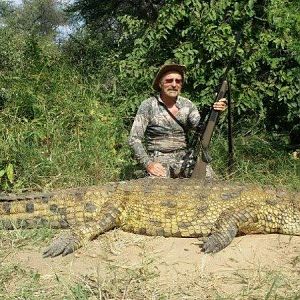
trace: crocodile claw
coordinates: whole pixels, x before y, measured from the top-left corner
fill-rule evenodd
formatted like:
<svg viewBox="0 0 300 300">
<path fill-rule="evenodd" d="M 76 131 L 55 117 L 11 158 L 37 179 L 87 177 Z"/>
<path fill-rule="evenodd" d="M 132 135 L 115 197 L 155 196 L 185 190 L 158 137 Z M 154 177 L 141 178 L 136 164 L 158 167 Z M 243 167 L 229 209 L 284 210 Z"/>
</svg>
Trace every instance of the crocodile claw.
<svg viewBox="0 0 300 300">
<path fill-rule="evenodd" d="M 210 253 L 215 253 L 223 249 L 224 248 L 220 243 L 217 238 L 213 235 L 208 236 L 210 237 L 202 237 L 198 239 L 199 241 L 199 243 L 198 244 L 201 249 L 201 251 L 207 254 Z"/>
<path fill-rule="evenodd" d="M 220 251 L 226 247 L 230 244 L 237 233 L 237 227 L 233 226 L 232 226 L 225 231 L 224 231 L 215 232 L 213 233 L 205 239 L 204 243 L 202 246 L 202 250 L 206 253 L 215 253 Z"/>
<path fill-rule="evenodd" d="M 220 242 L 220 241 L 216 235 L 211 235 L 205 240 L 202 246 L 202 251 L 205 253 L 214 253 L 218 252 L 224 248 L 224 247 Z"/>
<path fill-rule="evenodd" d="M 69 234 L 64 234 L 60 235 L 52 241 L 51 245 L 43 252 L 43 256 L 44 258 L 49 257 L 55 257 L 59 255 L 60 255 L 64 256 L 73 252 L 79 248 L 81 247 L 78 237 L 71 233 L 67 233 Z"/>
</svg>

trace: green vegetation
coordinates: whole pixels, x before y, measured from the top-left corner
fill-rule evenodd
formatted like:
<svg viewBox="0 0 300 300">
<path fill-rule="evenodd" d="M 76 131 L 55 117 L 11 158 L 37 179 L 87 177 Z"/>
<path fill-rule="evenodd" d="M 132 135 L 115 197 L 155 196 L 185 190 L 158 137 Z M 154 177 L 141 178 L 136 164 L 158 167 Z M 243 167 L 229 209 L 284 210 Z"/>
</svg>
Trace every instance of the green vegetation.
<svg viewBox="0 0 300 300">
<path fill-rule="evenodd" d="M 234 128 L 235 162 L 233 176 L 227 176 L 226 113 L 222 116 L 212 144 L 213 165 L 222 178 L 248 182 L 256 182 L 300 189 L 300 161 L 292 158 L 291 153 L 300 143 L 300 0 L 240 0 L 187 0 L 115 1 L 76 0 L 67 6 L 60 0 L 24 0 L 22 6 L 15 6 L 12 1 L 0 0 L 0 191 L 36 190 L 97 184 L 111 180 L 128 179 L 137 166 L 126 141 L 138 104 L 152 92 L 151 83 L 158 66 L 168 61 L 186 64 L 188 71 L 184 93 L 200 106 L 212 103 L 215 88 L 225 68 L 234 44 L 235 31 L 242 30 L 241 40 L 230 76 L 234 106 Z M 216 273 L 200 272 L 199 262 L 195 271 L 190 264 L 186 273 L 177 267 L 189 261 L 170 261 L 168 265 L 161 257 L 164 248 L 155 248 L 151 243 L 154 239 L 143 237 L 134 244 L 134 237 L 111 232 L 106 251 L 92 258 L 83 252 L 84 270 L 77 268 L 74 275 L 68 268 L 78 260 L 76 256 L 39 262 L 41 251 L 55 234 L 54 230 L 44 228 L 31 230 L 1 231 L 0 246 L 0 299 L 180 299 L 184 298 L 239 299 L 299 299 L 299 252 L 295 247 L 287 265 L 278 267 L 275 258 L 271 268 L 262 265 L 242 266 L 250 257 L 240 258 L 239 267 Z M 132 266 L 124 249 L 140 250 L 143 243 L 144 247 Z M 72 28 L 70 36 L 58 33 L 58 28 L 67 24 Z M 287 244 L 282 244 L 278 251 L 280 259 L 288 257 Z M 116 259 L 124 250 L 126 260 Z M 106 249 L 102 237 L 99 249 Z M 160 274 L 162 265 L 169 272 Z M 114 250 L 113 259 L 105 257 Z M 85 265 L 92 260 L 94 269 Z M 206 261 L 202 255 L 201 269 Z"/>
<path fill-rule="evenodd" d="M 133 1 L 102 1 L 101 4 L 91 0 L 78 0 L 66 7 L 56 0 L 25 1 L 23 6 L 15 6 L 9 2 L 0 0 L 0 185 L 2 190 L 37 189 L 97 184 L 104 181 L 128 178 L 136 166 L 127 143 L 128 134 L 137 108 L 141 101 L 151 93 L 151 83 L 158 66 L 167 61 L 185 63 L 188 69 L 185 94 L 201 107 L 213 102 L 213 92 L 224 71 L 234 43 L 235 32 L 242 30 L 241 40 L 230 77 L 234 102 L 234 128 L 236 159 L 233 179 L 296 187 L 300 184 L 298 160 L 292 160 L 289 135 L 293 135 L 293 144 L 299 144 L 300 98 L 300 33 L 299 1 L 255 1 L 251 0 L 235 1 L 228 0 L 212 1 L 183 0 L 151 1 L 139 6 Z M 226 119 L 224 114 L 214 138 L 214 166 L 222 176 L 226 177 Z M 72 35 L 67 38 L 59 38 L 56 28 L 69 22 L 73 27 Z"/>
</svg>

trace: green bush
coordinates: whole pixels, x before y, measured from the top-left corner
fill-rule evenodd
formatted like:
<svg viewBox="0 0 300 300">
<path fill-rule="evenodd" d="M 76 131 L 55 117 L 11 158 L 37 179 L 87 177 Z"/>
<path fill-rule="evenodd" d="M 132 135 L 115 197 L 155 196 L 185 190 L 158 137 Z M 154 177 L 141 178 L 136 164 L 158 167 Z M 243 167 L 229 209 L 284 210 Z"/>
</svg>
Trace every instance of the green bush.
<svg viewBox="0 0 300 300">
<path fill-rule="evenodd" d="M 0 170 L 6 170 L 7 165 L 12 165 L 14 169 L 14 188 L 32 187 L 37 188 L 52 188 L 58 186 L 65 186 L 94 184 L 107 180 L 117 179 L 121 166 L 128 155 L 128 148 L 119 146 L 126 143 L 127 135 L 123 127 L 123 120 L 118 118 L 115 107 L 108 102 L 101 88 L 101 77 L 84 78 L 76 69 L 70 67 L 63 56 L 52 45 L 52 49 L 40 42 L 36 44 L 34 50 L 30 51 L 30 60 L 28 52 L 28 43 L 23 49 L 28 60 L 23 69 L 7 72 L 0 77 L 2 89 L 2 104 L 0 118 L 1 151 Z M 2 188 L 11 188 L 12 181 L 10 185 L 2 186 Z"/>
<path fill-rule="evenodd" d="M 238 127 L 247 130 L 255 123 L 257 128 L 261 129 L 265 128 L 269 131 L 287 132 L 299 123 L 300 103 L 299 30 L 300 26 L 299 9 L 299 2 L 295 1 L 290 2 L 278 0 L 268 1 L 259 1 L 247 0 L 239 1 L 223 0 L 217 1 L 169 0 L 160 11 L 158 18 L 155 23 L 145 29 L 141 21 L 141 26 L 137 26 L 137 20 L 132 17 L 122 18 L 125 29 L 125 35 L 130 42 L 130 36 L 139 36 L 134 41 L 133 49 L 120 64 L 123 78 L 134 77 L 136 89 L 143 90 L 145 79 L 149 86 L 157 66 L 168 60 L 178 62 L 186 65 L 188 70 L 185 93 L 201 106 L 212 102 L 213 93 L 228 63 L 235 41 L 236 32 L 241 32 L 241 38 L 229 77 L 232 89 L 232 96 L 235 102 L 236 118 L 240 122 Z"/>
<path fill-rule="evenodd" d="M 164 4 L 159 0 L 160 9 L 148 20 L 136 13 L 118 14 L 108 23 L 117 26 L 105 32 L 99 32 L 92 27 L 84 26 L 61 44 L 53 39 L 53 34 L 42 34 L 35 31 L 24 31 L 11 21 L 0 27 L 0 152 L 0 185 L 3 190 L 30 188 L 39 189 L 96 184 L 108 180 L 128 179 L 136 166 L 127 143 L 128 134 L 138 106 L 152 92 L 151 83 L 158 66 L 167 61 L 175 61 L 186 64 L 188 71 L 184 90 L 186 96 L 201 106 L 213 103 L 215 88 L 227 65 L 235 40 L 235 32 L 241 28 L 242 36 L 230 76 L 234 105 L 235 167 L 232 179 L 299 186 L 299 175 L 296 163 L 289 155 L 287 134 L 299 126 L 300 105 L 299 46 L 299 3 L 295 1 L 262 1 L 244 0 L 239 2 L 230 0 L 210 1 L 186 0 L 182 1 L 168 0 Z M 220 175 L 226 178 L 226 112 L 221 118 L 218 130 L 213 139 L 212 153 L 214 158 L 213 165 Z"/>
</svg>

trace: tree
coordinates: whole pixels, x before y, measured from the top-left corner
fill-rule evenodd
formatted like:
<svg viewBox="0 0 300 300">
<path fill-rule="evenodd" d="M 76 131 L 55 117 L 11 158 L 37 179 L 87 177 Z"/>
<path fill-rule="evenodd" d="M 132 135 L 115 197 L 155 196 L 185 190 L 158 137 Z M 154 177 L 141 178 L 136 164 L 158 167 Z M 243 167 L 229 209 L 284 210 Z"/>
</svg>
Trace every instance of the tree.
<svg viewBox="0 0 300 300">
<path fill-rule="evenodd" d="M 89 34 L 94 36 L 97 40 L 101 41 L 105 40 L 105 43 L 109 44 L 109 46 L 115 48 L 119 46 L 119 41 L 123 34 L 123 26 L 122 18 L 128 16 L 143 21 L 143 27 L 154 23 L 158 16 L 160 8 L 164 5 L 165 1 L 161 0 L 142 1 L 138 0 L 123 1 L 117 0 L 104 0 L 100 1 L 92 0 L 75 0 L 74 3 L 69 6 L 67 10 L 77 22 L 82 22 L 85 27 L 89 29 Z"/>
<path fill-rule="evenodd" d="M 149 23 L 153 23 L 157 19 L 159 10 L 163 5 L 166 2 L 162 0 L 141 1 L 139 0 L 130 0 L 132 1 L 124 0 L 104 0 L 100 1 L 92 0 L 76 0 L 73 5 L 69 7 L 68 11 L 79 16 L 85 20 L 85 24 L 97 31 L 104 29 L 113 28 L 117 26 L 119 16 L 129 15 L 145 21 Z"/>
<path fill-rule="evenodd" d="M 237 128 L 246 130 L 266 128 L 270 131 L 286 131 L 291 129 L 294 125 L 299 123 L 300 109 L 299 40 L 299 29 L 300 23 L 298 11 L 299 4 L 281 0 L 266 1 L 244 0 L 239 2 L 230 0 L 208 1 L 186 0 L 181 1 L 169 0 L 161 9 L 155 23 L 145 29 L 137 24 L 137 20 L 128 16 L 123 24 L 128 26 L 123 35 L 130 41 L 131 36 L 135 37 L 132 50 L 120 64 L 124 78 L 135 77 L 133 84 L 137 88 L 143 86 L 146 78 L 149 85 L 157 67 L 168 60 L 180 62 L 188 67 L 188 77 L 185 90 L 191 98 L 202 104 L 208 104 L 212 102 L 213 92 L 227 65 L 235 40 L 235 33 L 241 30 L 242 36 L 233 67 L 229 75 L 231 80 L 233 97 L 235 101 L 237 119 L 244 124 Z M 297 33 L 292 33 L 291 24 L 293 29 L 298 29 Z M 281 20 L 275 19 L 283 13 Z"/>
<path fill-rule="evenodd" d="M 6 25 L 17 30 L 19 30 L 39 35 L 53 35 L 58 27 L 65 24 L 66 20 L 65 15 L 62 8 L 62 2 L 58 0 L 24 0 L 22 5 L 18 6 L 6 5 L 6 7 L 3 0 L 0 2 L 2 7 L 5 7 L 4 14 L 3 18 Z M 10 14 L 6 13 L 5 12 L 10 10 Z"/>
</svg>

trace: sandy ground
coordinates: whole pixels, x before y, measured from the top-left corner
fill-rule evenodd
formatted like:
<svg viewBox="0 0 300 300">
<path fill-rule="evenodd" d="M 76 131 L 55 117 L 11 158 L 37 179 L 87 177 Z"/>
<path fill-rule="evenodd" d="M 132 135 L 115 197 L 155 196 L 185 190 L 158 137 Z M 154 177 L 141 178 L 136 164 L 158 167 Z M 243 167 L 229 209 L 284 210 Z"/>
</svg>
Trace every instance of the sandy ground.
<svg viewBox="0 0 300 300">
<path fill-rule="evenodd" d="M 300 236 L 268 235 L 255 235 L 238 237 L 225 249 L 213 255 L 204 254 L 199 247 L 197 239 L 189 238 L 170 238 L 141 236 L 116 230 L 104 235 L 93 241 L 75 253 L 64 257 L 43 259 L 41 254 L 42 249 L 37 248 L 12 251 L 8 257 L 8 261 L 17 261 L 22 267 L 29 268 L 41 274 L 41 278 L 48 282 L 58 277 L 68 281 L 88 279 L 98 283 L 102 287 L 109 282 L 116 286 L 125 278 L 127 292 L 123 289 L 120 298 L 127 299 L 272 299 L 300 299 Z M 118 298 L 116 292 L 109 293 L 116 296 L 105 297 L 100 292 L 93 299 L 109 299 Z"/>
</svg>

